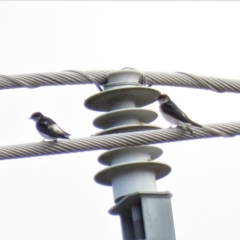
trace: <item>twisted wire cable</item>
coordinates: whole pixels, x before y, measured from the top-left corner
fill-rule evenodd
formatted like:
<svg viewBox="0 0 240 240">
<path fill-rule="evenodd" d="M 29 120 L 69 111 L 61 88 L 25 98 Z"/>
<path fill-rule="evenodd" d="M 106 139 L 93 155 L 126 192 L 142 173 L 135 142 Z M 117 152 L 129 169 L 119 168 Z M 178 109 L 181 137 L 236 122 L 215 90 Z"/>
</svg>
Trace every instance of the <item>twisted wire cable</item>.
<svg viewBox="0 0 240 240">
<path fill-rule="evenodd" d="M 179 127 L 172 129 L 165 129 L 155 130 L 136 132 L 116 134 L 112 134 L 100 136 L 94 136 L 86 138 L 82 138 L 55 142 L 43 142 L 6 146 L 0 146 L 0 160 L 14 159 L 19 158 L 39 156 L 69 153 L 85 151 L 109 149 L 113 148 L 134 146 L 137 145 L 141 145 L 163 143 L 198 139 L 224 136 L 225 137 L 232 137 L 240 135 L 240 122 L 231 122 L 233 123 L 209 124 L 204 126 L 204 128 L 192 127 L 195 136 L 193 137 L 185 130 Z M 216 131 L 208 131 L 208 128 L 210 128 Z M 223 135 L 217 133 L 222 131 Z"/>
<path fill-rule="evenodd" d="M 25 87 L 34 88 L 42 86 L 66 85 L 87 84 L 92 83 L 101 84 L 107 81 L 106 77 L 107 71 L 78 71 L 68 70 L 70 71 L 65 71 L 53 73 L 44 73 L 28 74 L 14 75 L 12 76 L 0 75 L 0 89 L 7 89 Z"/>
<path fill-rule="evenodd" d="M 106 75 L 111 71 L 77 71 L 70 70 L 66 71 L 51 73 L 47 73 L 25 74 L 8 76 L 4 75 L 0 75 L 0 89 L 7 89 L 23 87 L 33 88 L 43 86 L 65 85 L 82 84 L 88 84 L 92 83 L 96 85 L 101 92 L 102 88 L 98 85 L 102 85 L 107 83 L 107 79 Z M 212 77 L 198 76 L 191 74 L 181 72 L 171 73 L 147 72 L 142 72 L 142 79 L 143 85 L 160 85 L 180 87 L 198 88 L 200 89 L 211 90 L 217 92 L 227 92 L 240 93 L 240 81 Z"/>
<path fill-rule="evenodd" d="M 94 83 L 96 87 L 97 87 L 100 92 L 103 91 L 103 90 L 94 78 L 95 77 L 93 77 L 90 75 L 80 71 L 76 71 L 70 70 L 67 72 L 71 72 L 81 75 L 79 76 L 83 76 L 87 78 L 93 83 Z"/>
</svg>

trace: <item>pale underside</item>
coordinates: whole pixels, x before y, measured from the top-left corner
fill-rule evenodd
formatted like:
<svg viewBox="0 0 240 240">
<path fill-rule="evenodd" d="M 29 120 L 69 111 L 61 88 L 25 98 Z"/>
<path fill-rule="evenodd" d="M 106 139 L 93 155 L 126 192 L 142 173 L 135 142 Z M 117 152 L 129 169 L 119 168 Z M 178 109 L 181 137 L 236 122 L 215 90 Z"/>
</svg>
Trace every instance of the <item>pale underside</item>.
<svg viewBox="0 0 240 240">
<path fill-rule="evenodd" d="M 161 109 L 160 107 L 160 111 L 164 119 L 170 123 L 171 124 L 183 127 L 185 129 L 187 129 L 187 125 L 190 125 L 186 123 L 176 119 L 176 118 L 173 117 L 165 113 L 161 110 Z"/>
</svg>

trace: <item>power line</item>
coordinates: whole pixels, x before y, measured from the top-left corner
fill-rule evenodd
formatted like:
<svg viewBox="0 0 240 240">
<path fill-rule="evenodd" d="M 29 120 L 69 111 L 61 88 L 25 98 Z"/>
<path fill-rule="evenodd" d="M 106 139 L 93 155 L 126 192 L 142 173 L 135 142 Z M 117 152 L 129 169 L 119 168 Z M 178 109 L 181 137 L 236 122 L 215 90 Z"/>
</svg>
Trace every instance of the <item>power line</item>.
<svg viewBox="0 0 240 240">
<path fill-rule="evenodd" d="M 240 122 L 234 122 L 230 123 L 224 123 L 204 125 L 203 128 L 192 127 L 195 137 L 190 136 L 188 132 L 179 127 L 172 129 L 165 129 L 146 131 L 125 133 L 123 134 L 114 134 L 99 136 L 94 136 L 86 138 L 82 138 L 55 142 L 44 142 L 24 144 L 0 147 L 0 160 L 29 157 L 49 155 L 86 151 L 108 149 L 120 147 L 126 147 L 138 145 L 151 144 L 174 142 L 178 141 L 199 139 L 203 138 L 220 137 L 219 132 L 224 134 L 221 136 L 230 137 L 236 136 L 240 134 Z M 209 131 L 208 128 L 215 130 L 216 131 Z"/>
<path fill-rule="evenodd" d="M 70 70 L 68 71 L 57 72 L 51 73 L 43 73 L 29 74 L 13 75 L 9 76 L 5 75 L 0 75 L 0 89 L 7 89 L 24 87 L 33 88 L 44 86 L 66 85 L 87 84 L 94 83 L 100 89 L 99 85 L 107 83 L 107 74 L 112 71 L 76 71 Z M 142 83 L 150 85 L 159 85 L 181 87 L 195 88 L 215 91 L 216 92 L 227 92 L 240 93 L 240 81 L 235 80 L 212 77 L 198 76 L 191 74 L 179 72 L 175 73 L 144 72 L 142 72 Z"/>
<path fill-rule="evenodd" d="M 57 73 L 29 74 L 10 76 L 0 76 L 0 89 L 5 89 L 23 87 L 33 88 L 43 86 L 85 84 L 90 83 L 95 84 L 101 93 L 96 94 L 85 101 L 85 106 L 92 110 L 102 111 L 110 111 L 96 119 L 105 126 L 104 134 L 121 129 L 121 134 L 96 135 L 86 138 L 75 139 L 55 142 L 56 141 L 32 143 L 0 147 L 0 160 L 78 152 L 96 150 L 111 149 L 100 156 L 103 162 L 107 160 L 109 167 L 103 169 L 95 175 L 95 179 L 98 183 L 112 187 L 114 199 L 116 205 L 112 208 L 121 218 L 122 231 L 124 238 L 131 239 L 156 239 L 175 239 L 175 235 L 171 205 L 170 194 L 161 196 L 157 190 L 155 181 L 166 176 L 171 171 L 171 167 L 160 162 L 151 162 L 162 154 L 162 150 L 157 147 L 143 145 L 216 137 L 232 137 L 240 134 L 240 122 L 204 125 L 203 127 L 192 127 L 194 137 L 181 127 L 145 131 L 145 126 L 139 122 L 148 123 L 154 120 L 155 116 L 150 117 L 146 110 L 137 108 L 154 102 L 160 94 L 157 90 L 146 87 L 153 85 L 183 86 L 193 88 L 207 89 L 217 92 L 233 92 L 240 93 L 240 82 L 231 80 L 197 76 L 185 73 L 166 73 L 140 72 L 134 69 L 126 68 L 121 71 L 110 72 L 106 71 L 68 71 Z M 134 126 L 135 132 L 138 127 L 138 132 L 123 133 L 125 127 Z M 140 114 L 136 115 L 134 110 L 140 110 Z M 100 85 L 104 85 L 104 92 Z M 146 192 L 152 194 L 146 196 Z"/>
</svg>

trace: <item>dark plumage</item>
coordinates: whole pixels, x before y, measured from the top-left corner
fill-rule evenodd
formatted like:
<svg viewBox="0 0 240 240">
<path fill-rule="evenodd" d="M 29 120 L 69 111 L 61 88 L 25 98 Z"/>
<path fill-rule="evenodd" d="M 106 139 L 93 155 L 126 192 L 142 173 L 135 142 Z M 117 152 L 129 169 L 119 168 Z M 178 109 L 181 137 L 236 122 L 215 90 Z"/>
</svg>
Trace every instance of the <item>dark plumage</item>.
<svg viewBox="0 0 240 240">
<path fill-rule="evenodd" d="M 184 112 L 180 110 L 176 104 L 165 94 L 163 94 L 157 99 L 160 104 L 160 111 L 162 115 L 165 119 L 166 120 L 172 124 L 179 126 L 181 126 L 190 132 L 191 135 L 193 135 L 193 132 L 188 124 L 190 124 L 197 127 L 202 127 L 201 125 L 191 120 Z"/>
<path fill-rule="evenodd" d="M 46 137 L 46 139 L 57 140 L 57 138 L 68 139 L 69 139 L 70 134 L 69 134 L 61 129 L 57 124 L 57 123 L 50 118 L 46 117 L 41 113 L 39 112 L 34 112 L 30 117 L 30 119 L 34 120 L 36 123 L 36 128 L 38 131 L 40 135 L 44 137 L 43 142 Z"/>
</svg>

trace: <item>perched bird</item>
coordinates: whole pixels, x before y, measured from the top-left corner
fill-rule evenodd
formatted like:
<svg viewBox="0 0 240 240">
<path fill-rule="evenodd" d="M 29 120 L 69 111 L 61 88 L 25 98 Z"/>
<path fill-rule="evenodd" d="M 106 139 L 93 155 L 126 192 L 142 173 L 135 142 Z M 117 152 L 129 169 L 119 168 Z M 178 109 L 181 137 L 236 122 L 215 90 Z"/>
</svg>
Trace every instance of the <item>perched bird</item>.
<svg viewBox="0 0 240 240">
<path fill-rule="evenodd" d="M 44 137 L 43 142 L 44 140 L 45 139 L 50 139 L 56 141 L 57 141 L 57 138 L 69 139 L 70 134 L 67 133 L 60 128 L 51 118 L 45 117 L 42 113 L 38 112 L 36 112 L 32 114 L 29 119 L 31 119 L 36 122 L 36 128 L 38 131 L 40 135 Z"/>
<path fill-rule="evenodd" d="M 188 117 L 185 113 L 181 111 L 175 103 L 165 94 L 162 95 L 157 98 L 157 99 L 160 104 L 159 109 L 160 107 L 160 111 L 165 120 L 166 120 L 172 124 L 183 127 L 184 129 L 188 130 L 191 135 L 194 136 L 193 132 L 189 125 L 190 124 L 197 127 L 203 127 L 199 124 L 194 122 L 190 119 Z"/>
</svg>

